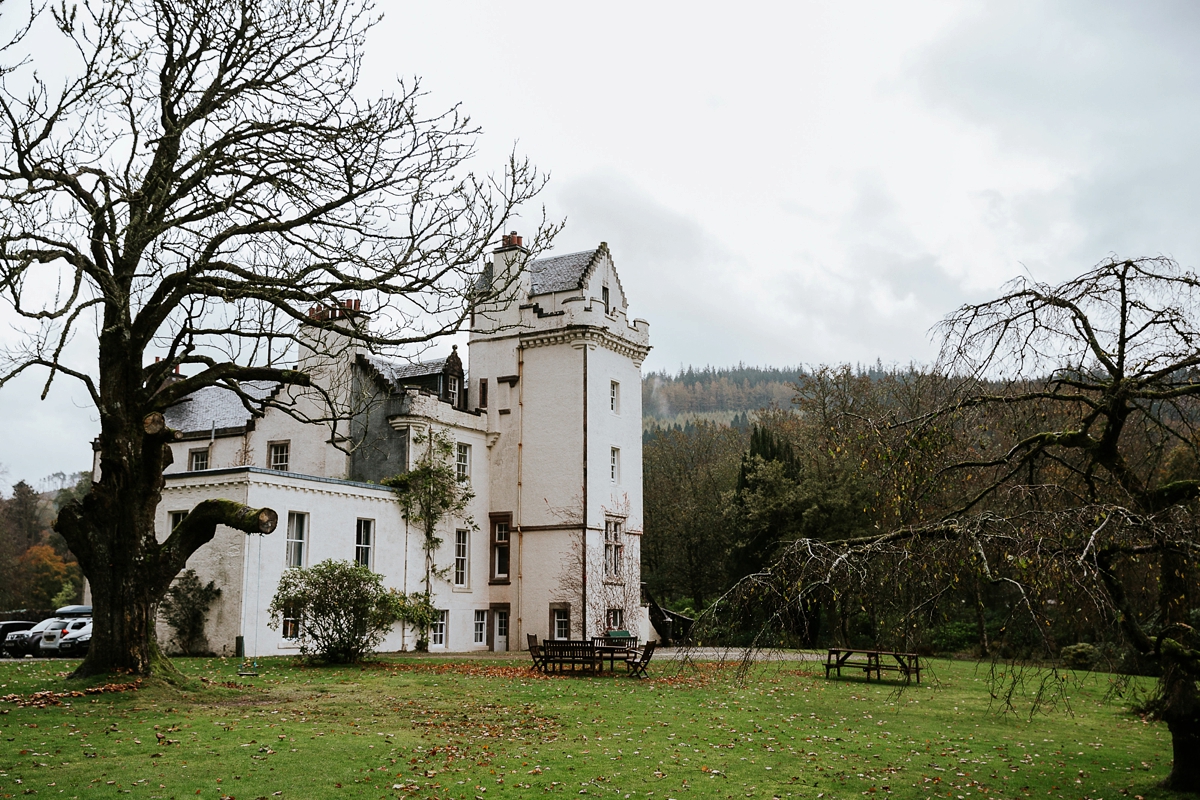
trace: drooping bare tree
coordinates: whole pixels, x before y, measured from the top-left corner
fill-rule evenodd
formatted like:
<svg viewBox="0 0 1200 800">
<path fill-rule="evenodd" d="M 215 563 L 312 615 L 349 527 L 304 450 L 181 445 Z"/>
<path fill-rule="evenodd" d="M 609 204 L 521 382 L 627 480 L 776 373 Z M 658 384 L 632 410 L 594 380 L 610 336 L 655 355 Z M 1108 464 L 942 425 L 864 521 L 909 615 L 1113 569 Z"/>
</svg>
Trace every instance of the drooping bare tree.
<svg viewBox="0 0 1200 800">
<path fill-rule="evenodd" d="M 942 602 L 966 585 L 984 586 L 1007 611 L 1004 636 L 1027 638 L 1026 651 L 1053 654 L 1050 626 L 1061 613 L 1117 628 L 1141 657 L 1157 662 L 1162 672 L 1155 709 L 1173 734 L 1174 765 L 1165 785 L 1181 791 L 1200 791 L 1200 640 L 1190 625 L 1200 544 L 1194 520 L 1200 481 L 1200 277 L 1165 258 L 1106 261 L 1080 277 L 1055 286 L 1019 280 L 998 300 L 963 307 L 942 322 L 942 372 L 960 383 L 957 396 L 930 413 L 890 428 L 917 442 L 936 427 L 945 467 L 909 490 L 927 501 L 904 527 L 838 541 L 803 539 L 789 544 L 769 571 L 751 576 L 720 601 L 705 621 L 713 631 L 747 605 L 796 614 L 808 596 L 841 593 L 868 599 L 882 624 L 875 632 L 880 646 L 909 647 Z"/>
<path fill-rule="evenodd" d="M 0 86 L 0 294 L 27 333 L 23 346 L 4 353 L 0 385 L 29 370 L 44 370 L 46 392 L 59 377 L 81 381 L 99 412 L 101 477 L 86 498 L 63 509 L 56 523 L 91 581 L 96 638 L 79 673 L 151 670 L 151 610 L 193 551 L 211 539 L 218 524 L 267 533 L 276 525 L 275 512 L 211 501 L 201 504 L 160 544 L 153 523 L 173 434 L 160 412 L 195 390 L 216 384 L 238 394 L 254 413 L 262 412 L 262 394 L 248 382 L 269 380 L 300 391 L 314 383 L 295 353 L 300 323 L 307 322 L 306 342 L 338 341 L 371 349 L 422 345 L 459 329 L 477 295 L 483 254 L 522 203 L 536 195 L 544 181 L 532 165 L 513 156 L 498 177 L 477 176 L 466 169 L 477 130 L 459 110 L 423 115 L 418 82 L 400 83 L 395 93 L 367 99 L 356 90 L 365 38 L 377 16 L 367 0 L 116 0 L 34 12 L 29 28 L 6 46 Z M 372 310 L 369 316 L 338 312 L 350 296 Z M 555 229 L 543 224 L 531 242 L 534 253 L 545 246 Z M 287 390 L 292 410 L 319 419 L 318 403 L 298 404 Z M 92 356 L 71 358 L 73 338 Z M 61 80 L 36 70 L 44 57 Z M 340 336 L 323 339 L 319 331 L 336 327 Z M 187 377 L 169 382 L 180 365 Z"/>
</svg>

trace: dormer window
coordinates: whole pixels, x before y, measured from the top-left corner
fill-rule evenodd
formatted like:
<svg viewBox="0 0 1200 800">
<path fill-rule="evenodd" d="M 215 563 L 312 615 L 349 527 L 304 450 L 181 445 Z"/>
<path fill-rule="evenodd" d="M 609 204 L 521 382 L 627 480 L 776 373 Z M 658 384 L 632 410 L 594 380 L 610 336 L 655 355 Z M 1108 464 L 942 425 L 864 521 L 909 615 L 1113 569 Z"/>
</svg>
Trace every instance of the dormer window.
<svg viewBox="0 0 1200 800">
<path fill-rule="evenodd" d="M 459 389 L 459 378 L 453 375 L 448 376 L 447 391 L 447 396 L 450 403 L 453 407 L 458 407 Z"/>
</svg>

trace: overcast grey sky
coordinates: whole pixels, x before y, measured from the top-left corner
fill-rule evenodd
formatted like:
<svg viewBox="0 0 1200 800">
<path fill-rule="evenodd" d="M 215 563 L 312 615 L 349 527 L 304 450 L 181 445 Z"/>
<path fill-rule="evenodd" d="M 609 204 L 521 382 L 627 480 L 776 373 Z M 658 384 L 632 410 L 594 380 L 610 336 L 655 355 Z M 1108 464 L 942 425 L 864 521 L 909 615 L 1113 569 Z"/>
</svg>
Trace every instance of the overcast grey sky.
<svg viewBox="0 0 1200 800">
<path fill-rule="evenodd" d="M 1200 6 L 1188 2 L 820 3 L 614 3 L 599 7 L 557 3 L 412 3 L 391 1 L 369 41 L 364 84 L 378 92 L 398 75 L 422 77 L 428 111 L 458 103 L 484 128 L 475 169 L 494 172 L 513 145 L 553 176 L 543 199 L 551 216 L 567 218 L 560 253 L 609 242 L 634 314 L 650 321 L 653 346 L 647 371 L 699 365 L 928 361 L 934 352 L 927 330 L 962 302 L 986 298 L 1022 270 L 1049 281 L 1077 274 L 1107 255 L 1171 255 L 1190 267 L 1200 263 L 1200 49 Z M 68 383 L 39 403 L 36 380 L 0 389 L 6 431 L 0 453 L 9 481 L 88 467 L 95 415 Z M 532 209 L 517 230 L 532 230 L 541 209 Z"/>
</svg>

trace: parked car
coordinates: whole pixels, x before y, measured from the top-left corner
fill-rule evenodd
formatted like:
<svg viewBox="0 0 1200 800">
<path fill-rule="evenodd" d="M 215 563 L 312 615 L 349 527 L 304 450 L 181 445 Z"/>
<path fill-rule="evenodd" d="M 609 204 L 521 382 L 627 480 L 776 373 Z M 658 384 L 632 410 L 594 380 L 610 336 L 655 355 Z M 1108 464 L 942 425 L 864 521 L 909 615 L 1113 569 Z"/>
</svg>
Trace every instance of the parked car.
<svg viewBox="0 0 1200 800">
<path fill-rule="evenodd" d="M 92 631 L 92 621 L 89 617 L 81 628 L 75 628 L 73 623 L 71 628 L 62 634 L 58 642 L 57 655 L 65 657 L 73 657 L 86 654 L 89 648 Z"/>
<path fill-rule="evenodd" d="M 64 621 L 53 617 L 42 621 L 25 630 L 19 630 L 8 633 L 4 641 L 4 652 L 11 657 L 20 658 L 30 654 L 37 655 L 37 650 L 40 645 L 42 634 L 53 625 L 60 624 Z"/>
<path fill-rule="evenodd" d="M 7 655 L 7 651 L 4 648 L 4 643 L 9 633 L 17 631 L 27 631 L 37 623 L 30 621 L 5 621 L 0 623 L 0 656 Z"/>
<path fill-rule="evenodd" d="M 56 618 L 59 624 L 50 626 L 43 631 L 40 646 L 40 653 L 34 654 L 49 657 L 58 656 L 61 640 L 69 634 L 80 632 L 86 628 L 90 632 L 92 624 L 91 617 L 76 617 L 74 618 Z"/>
</svg>

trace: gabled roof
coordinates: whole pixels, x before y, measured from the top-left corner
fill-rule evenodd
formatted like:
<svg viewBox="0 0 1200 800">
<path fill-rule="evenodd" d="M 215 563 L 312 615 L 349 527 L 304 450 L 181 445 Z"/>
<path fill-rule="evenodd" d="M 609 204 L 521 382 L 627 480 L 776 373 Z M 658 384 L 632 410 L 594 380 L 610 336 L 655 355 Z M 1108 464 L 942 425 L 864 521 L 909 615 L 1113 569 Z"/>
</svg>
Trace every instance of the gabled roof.
<svg viewBox="0 0 1200 800">
<path fill-rule="evenodd" d="M 164 411 L 164 417 L 168 426 L 185 434 L 211 431 L 214 427 L 220 429 L 243 427 L 254 417 L 235 392 L 221 386 L 208 386 L 200 389 L 190 394 L 178 403 Z M 265 401 L 278 391 L 280 384 L 273 381 L 245 381 L 240 384 L 242 391 L 254 401 Z"/>
<path fill-rule="evenodd" d="M 393 391 L 406 385 L 410 385 L 416 380 L 440 375 L 447 371 L 447 363 L 450 357 L 421 362 L 390 359 L 361 353 L 358 357 L 359 363 L 381 386 Z"/>
<path fill-rule="evenodd" d="M 531 277 L 531 295 L 565 291 L 582 288 L 585 280 L 598 257 L 606 249 L 603 245 L 595 249 L 535 260 L 528 265 Z"/>
</svg>

